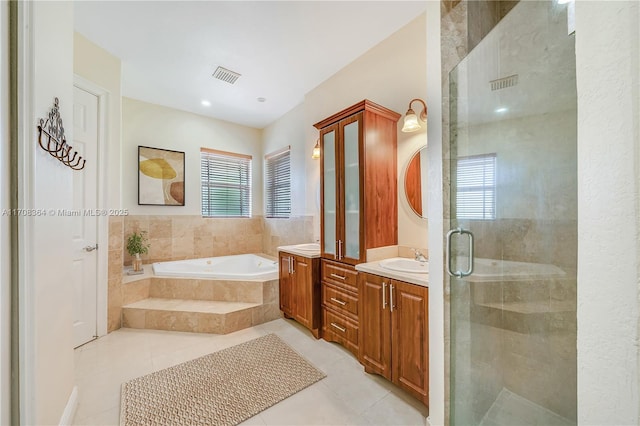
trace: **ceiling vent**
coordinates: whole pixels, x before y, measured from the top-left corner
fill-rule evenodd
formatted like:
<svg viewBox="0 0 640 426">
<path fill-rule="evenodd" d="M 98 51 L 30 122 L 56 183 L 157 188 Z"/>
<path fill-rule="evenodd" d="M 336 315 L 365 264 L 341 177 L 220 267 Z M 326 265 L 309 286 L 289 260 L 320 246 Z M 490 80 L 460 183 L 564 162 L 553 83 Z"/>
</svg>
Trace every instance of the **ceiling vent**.
<svg viewBox="0 0 640 426">
<path fill-rule="evenodd" d="M 493 91 L 499 90 L 507 88 L 512 87 L 518 84 L 518 75 L 516 74 L 510 76 L 490 81 L 491 89 Z"/>
<path fill-rule="evenodd" d="M 223 67 L 218 66 L 214 73 L 213 72 L 213 77 L 222 81 L 232 84 L 234 84 L 241 75 L 241 74 L 230 70 Z"/>
</svg>

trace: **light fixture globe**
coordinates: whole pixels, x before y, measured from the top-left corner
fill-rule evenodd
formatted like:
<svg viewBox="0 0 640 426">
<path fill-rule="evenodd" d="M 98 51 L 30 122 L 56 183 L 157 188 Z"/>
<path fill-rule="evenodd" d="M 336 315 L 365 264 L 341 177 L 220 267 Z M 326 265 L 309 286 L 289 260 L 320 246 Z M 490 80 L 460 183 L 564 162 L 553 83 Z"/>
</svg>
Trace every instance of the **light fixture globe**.
<svg viewBox="0 0 640 426">
<path fill-rule="evenodd" d="M 313 149 L 312 154 L 312 159 L 319 159 L 320 157 L 320 150 L 319 139 L 318 139 Z"/>
<path fill-rule="evenodd" d="M 408 110 L 405 115 L 403 128 L 400 130 L 403 132 L 413 132 L 421 129 L 420 120 L 426 123 L 427 113 L 427 108 L 426 103 L 422 100 L 417 98 L 410 101 Z M 411 105 L 415 100 L 423 104 L 423 109 L 421 113 L 419 118 L 411 107 Z"/>
<path fill-rule="evenodd" d="M 403 128 L 400 130 L 403 132 L 413 132 L 419 130 L 421 127 L 418 121 L 418 118 L 414 111 L 410 108 L 405 115 Z"/>
</svg>

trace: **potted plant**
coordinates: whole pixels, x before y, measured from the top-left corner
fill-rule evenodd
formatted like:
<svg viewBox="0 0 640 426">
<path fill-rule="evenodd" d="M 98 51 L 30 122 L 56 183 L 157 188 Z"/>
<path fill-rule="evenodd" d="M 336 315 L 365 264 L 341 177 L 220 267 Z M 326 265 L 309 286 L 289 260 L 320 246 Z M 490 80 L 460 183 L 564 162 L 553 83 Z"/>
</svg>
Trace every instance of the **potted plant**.
<svg viewBox="0 0 640 426">
<path fill-rule="evenodd" d="M 128 252 L 133 258 L 132 266 L 134 272 L 138 272 L 142 270 L 142 260 L 140 257 L 141 254 L 146 254 L 150 245 L 149 245 L 146 234 L 146 231 L 142 231 L 138 232 L 134 232 L 129 236 L 127 240 L 127 244 L 126 248 Z"/>
</svg>

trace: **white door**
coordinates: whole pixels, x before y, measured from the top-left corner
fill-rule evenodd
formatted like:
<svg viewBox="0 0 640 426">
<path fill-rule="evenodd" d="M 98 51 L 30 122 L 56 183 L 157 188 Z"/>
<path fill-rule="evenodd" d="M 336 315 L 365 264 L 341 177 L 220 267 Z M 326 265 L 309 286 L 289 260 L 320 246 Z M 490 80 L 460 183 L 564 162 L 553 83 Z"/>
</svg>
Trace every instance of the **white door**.
<svg viewBox="0 0 640 426">
<path fill-rule="evenodd" d="M 72 268 L 72 275 L 74 291 L 73 309 L 74 347 L 79 346 L 97 337 L 97 233 L 99 212 L 97 208 L 98 130 L 98 97 L 74 86 L 73 123 L 74 127 L 72 147 L 86 160 L 85 166 L 82 170 L 73 172 L 73 202 L 72 249 L 73 253 Z"/>
</svg>

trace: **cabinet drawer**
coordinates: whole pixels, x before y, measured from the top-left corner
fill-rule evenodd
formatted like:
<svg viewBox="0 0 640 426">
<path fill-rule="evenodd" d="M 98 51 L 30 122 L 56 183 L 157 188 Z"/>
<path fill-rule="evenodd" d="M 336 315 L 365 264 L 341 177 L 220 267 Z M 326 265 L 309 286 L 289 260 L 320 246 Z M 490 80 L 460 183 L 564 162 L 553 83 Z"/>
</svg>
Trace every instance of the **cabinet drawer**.
<svg viewBox="0 0 640 426">
<path fill-rule="evenodd" d="M 322 269 L 321 278 L 322 280 L 346 289 L 357 294 L 357 273 L 354 266 L 330 261 L 323 259 L 322 262 Z"/>
<path fill-rule="evenodd" d="M 348 316 L 353 316 L 357 321 L 358 317 L 358 298 L 336 287 L 331 286 L 326 283 L 322 285 L 322 300 L 324 305 Z"/>
<path fill-rule="evenodd" d="M 345 317 L 335 313 L 323 307 L 323 337 L 325 340 L 339 343 L 349 350 L 357 357 L 358 353 L 358 325 Z"/>
</svg>

